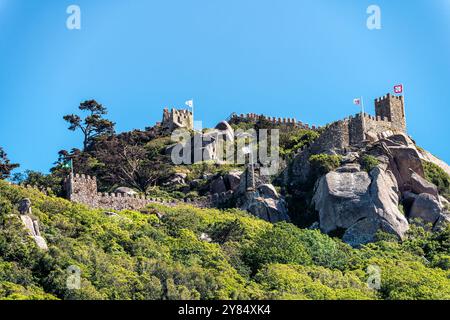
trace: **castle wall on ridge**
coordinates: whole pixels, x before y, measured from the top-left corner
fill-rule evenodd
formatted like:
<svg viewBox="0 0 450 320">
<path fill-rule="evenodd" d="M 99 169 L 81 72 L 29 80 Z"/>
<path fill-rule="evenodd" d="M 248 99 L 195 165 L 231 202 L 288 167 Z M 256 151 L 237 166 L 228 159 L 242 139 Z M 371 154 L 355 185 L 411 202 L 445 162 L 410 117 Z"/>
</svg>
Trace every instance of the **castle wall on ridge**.
<svg viewBox="0 0 450 320">
<path fill-rule="evenodd" d="M 140 210 L 153 203 L 162 204 L 168 206 L 175 206 L 183 203 L 192 205 L 197 207 L 210 208 L 220 206 L 223 202 L 227 200 L 232 196 L 228 193 L 214 194 L 208 197 L 193 200 L 187 199 L 183 201 L 167 201 L 162 199 L 147 197 L 140 195 L 128 195 L 120 193 L 99 193 L 97 190 L 97 181 L 95 177 L 82 174 L 70 174 L 64 182 L 68 200 L 76 203 L 83 204 L 94 209 L 115 210 L 119 211 L 126 210 Z"/>
</svg>

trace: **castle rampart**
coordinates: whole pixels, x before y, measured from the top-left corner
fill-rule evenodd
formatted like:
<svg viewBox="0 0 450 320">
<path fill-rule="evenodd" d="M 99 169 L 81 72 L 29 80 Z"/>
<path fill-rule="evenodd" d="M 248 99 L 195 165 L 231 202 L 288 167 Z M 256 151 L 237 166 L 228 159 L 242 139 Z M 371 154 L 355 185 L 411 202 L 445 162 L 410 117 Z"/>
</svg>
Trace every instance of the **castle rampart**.
<svg viewBox="0 0 450 320">
<path fill-rule="evenodd" d="M 168 206 L 174 206 L 181 203 L 185 203 L 200 207 L 206 208 L 218 206 L 231 196 L 225 193 L 221 194 L 216 194 L 198 200 L 168 201 L 162 199 L 147 197 L 140 195 L 130 195 L 119 193 L 99 193 L 97 190 L 97 182 L 95 177 L 82 174 L 70 174 L 65 181 L 65 187 L 68 199 L 75 203 L 83 204 L 94 209 L 115 210 L 119 211 L 124 210 L 139 210 L 144 208 L 148 205 L 154 203 L 162 204 Z"/>
<path fill-rule="evenodd" d="M 257 122 L 258 121 L 266 121 L 270 123 L 275 125 L 288 127 L 301 128 L 315 130 L 319 128 L 314 125 L 311 126 L 300 121 L 298 121 L 294 118 L 271 117 L 264 115 L 260 115 L 253 113 L 248 113 L 246 114 L 239 114 L 241 115 L 234 114 L 231 119 Z"/>
<path fill-rule="evenodd" d="M 171 132 L 179 128 L 193 129 L 193 115 L 191 111 L 183 109 L 178 109 L 172 108 L 170 112 L 168 108 L 163 109 L 163 118 L 160 124 L 164 130 Z"/>
<path fill-rule="evenodd" d="M 358 146 L 367 141 L 372 141 L 384 136 L 388 132 L 392 134 L 406 131 L 406 124 L 404 110 L 404 101 L 402 96 L 398 97 L 389 94 L 375 100 L 375 108 L 376 114 L 375 116 L 364 113 L 360 113 L 338 121 L 326 125 L 324 130 L 320 137 L 312 144 L 312 152 L 321 152 L 325 150 L 345 151 L 348 147 Z"/>
</svg>

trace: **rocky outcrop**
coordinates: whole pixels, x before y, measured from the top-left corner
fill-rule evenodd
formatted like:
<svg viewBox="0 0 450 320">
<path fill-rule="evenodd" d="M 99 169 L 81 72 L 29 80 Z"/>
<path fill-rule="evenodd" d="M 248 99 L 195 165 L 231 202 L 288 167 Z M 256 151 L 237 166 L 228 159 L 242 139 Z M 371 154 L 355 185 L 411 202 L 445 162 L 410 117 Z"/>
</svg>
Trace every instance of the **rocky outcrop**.
<svg viewBox="0 0 450 320">
<path fill-rule="evenodd" d="M 30 214 L 32 213 L 31 208 L 31 204 L 32 204 L 30 199 L 26 198 L 24 199 L 22 199 L 19 203 L 18 209 L 21 215 L 25 215 Z"/>
<path fill-rule="evenodd" d="M 436 157 L 427 151 L 426 151 L 422 149 L 418 149 L 419 155 L 422 160 L 430 162 L 438 166 L 442 169 L 449 175 L 450 175 L 450 167 L 448 164 L 441 160 Z"/>
<path fill-rule="evenodd" d="M 49 250 L 45 239 L 41 236 L 39 226 L 38 220 L 31 217 L 32 212 L 30 199 L 27 198 L 20 201 L 19 206 L 20 218 L 28 233 L 34 240 L 39 248 L 43 250 Z"/>
<path fill-rule="evenodd" d="M 130 188 L 126 187 L 120 187 L 115 190 L 115 193 L 120 194 L 131 196 L 132 196 L 137 194 L 137 192 Z"/>
<path fill-rule="evenodd" d="M 226 192 L 227 190 L 223 177 L 220 176 L 211 182 L 210 188 L 210 192 L 213 194 L 218 194 Z"/>
<path fill-rule="evenodd" d="M 285 200 L 279 196 L 273 185 L 265 184 L 259 186 L 255 192 L 248 192 L 243 196 L 241 209 L 249 212 L 255 216 L 269 222 L 275 223 L 282 221 L 290 221 Z"/>
<path fill-rule="evenodd" d="M 231 171 L 224 176 L 224 181 L 228 189 L 234 191 L 238 190 L 240 184 L 242 172 L 240 171 Z"/>
<path fill-rule="evenodd" d="M 326 233 L 343 232 L 343 240 L 352 245 L 357 246 L 375 240 L 376 233 L 380 230 L 391 233 L 401 238 L 408 229 L 408 222 L 398 209 L 399 199 L 395 178 L 391 172 L 375 168 L 370 175 L 365 171 L 351 172 L 331 172 L 320 179 L 313 198 L 314 205 L 319 214 L 320 229 Z"/>
<path fill-rule="evenodd" d="M 362 170 L 357 162 L 358 156 L 350 153 L 344 156 L 345 161 L 341 167 L 321 178 L 316 186 L 313 203 L 319 214 L 319 225 L 322 232 L 343 234 L 342 239 L 353 246 L 357 246 L 375 240 L 376 233 L 381 230 L 395 235 L 401 240 L 409 227 L 409 223 L 419 220 L 434 227 L 440 226 L 450 219 L 444 208 L 436 186 L 426 180 L 420 154 L 411 139 L 404 134 L 393 134 L 368 145 L 364 151 L 376 157 L 379 161 L 379 165 L 368 174 Z M 400 204 L 405 208 L 404 213 L 399 210 Z"/>
<path fill-rule="evenodd" d="M 186 173 L 178 172 L 172 175 L 166 183 L 163 184 L 166 186 L 172 186 L 183 185 L 186 183 L 185 180 L 187 178 L 187 174 Z"/>
<path fill-rule="evenodd" d="M 434 226 L 439 219 L 440 219 L 443 214 L 443 209 L 437 198 L 430 194 L 422 193 L 417 196 L 414 201 L 410 210 L 409 215 L 409 220 L 419 219 L 428 224 L 429 223 Z"/>
<path fill-rule="evenodd" d="M 438 192 L 438 188 L 433 184 L 427 181 L 427 180 L 416 173 L 412 171 L 411 174 L 411 189 L 413 193 L 418 194 L 426 193 L 438 199 L 439 195 Z"/>
</svg>

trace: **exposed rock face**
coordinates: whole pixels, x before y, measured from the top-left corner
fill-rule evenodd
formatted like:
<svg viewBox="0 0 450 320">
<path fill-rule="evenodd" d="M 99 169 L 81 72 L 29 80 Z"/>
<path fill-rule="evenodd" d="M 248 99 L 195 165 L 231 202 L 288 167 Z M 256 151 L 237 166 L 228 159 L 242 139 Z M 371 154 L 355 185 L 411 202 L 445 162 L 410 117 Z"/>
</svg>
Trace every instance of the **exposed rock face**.
<svg viewBox="0 0 450 320">
<path fill-rule="evenodd" d="M 238 171 L 232 171 L 225 175 L 224 180 L 225 183 L 229 189 L 229 190 L 236 191 L 239 187 L 240 182 L 241 178 L 242 172 Z"/>
<path fill-rule="evenodd" d="M 444 212 L 443 203 L 439 195 L 437 187 L 425 179 L 420 154 L 412 140 L 405 134 L 392 134 L 368 145 L 365 151 L 374 156 L 380 161 L 379 165 L 368 174 L 359 168 L 356 155 L 350 153 L 345 156 L 341 167 L 321 178 L 316 186 L 313 202 L 319 214 L 320 229 L 327 233 L 343 233 L 343 241 L 355 246 L 375 240 L 376 233 L 380 230 L 390 233 L 402 238 L 409 227 L 409 223 L 419 218 L 426 223 L 431 223 L 435 229 L 450 221 L 450 216 Z M 398 210 L 401 203 L 406 211 L 406 217 Z"/>
<path fill-rule="evenodd" d="M 218 177 L 218 178 L 212 181 L 210 188 L 211 193 L 214 194 L 218 194 L 226 192 L 226 186 L 223 177 Z"/>
<path fill-rule="evenodd" d="M 33 220 L 30 215 L 32 214 L 31 207 L 31 200 L 26 198 L 20 201 L 19 206 L 20 217 L 28 233 L 35 241 L 38 247 L 43 250 L 48 250 L 47 244 L 44 238 L 40 235 L 39 224 L 37 220 Z"/>
<path fill-rule="evenodd" d="M 422 164 L 417 151 L 413 148 L 402 146 L 389 146 L 388 149 L 392 157 L 390 167 L 393 171 L 397 179 L 398 185 L 401 191 L 409 189 L 412 184 L 411 177 L 411 172 L 415 172 L 418 176 L 424 177 L 424 172 Z"/>
<path fill-rule="evenodd" d="M 258 186 L 258 188 L 257 188 L 261 196 L 262 196 L 265 198 L 279 199 L 279 197 L 278 193 L 273 185 L 269 184 L 265 184 Z"/>
<path fill-rule="evenodd" d="M 215 129 L 219 131 L 223 136 L 223 138 L 227 140 L 228 141 L 232 141 L 234 138 L 234 131 L 233 129 L 227 121 L 221 121 L 216 125 Z"/>
<path fill-rule="evenodd" d="M 430 153 L 426 151 L 422 150 L 418 150 L 419 152 L 419 156 L 424 160 L 433 163 L 438 166 L 442 169 L 449 175 L 450 175 L 450 167 L 448 164 L 434 156 Z"/>
<path fill-rule="evenodd" d="M 437 198 L 431 195 L 426 193 L 421 193 L 423 194 L 418 195 L 413 204 L 410 211 L 409 216 L 409 220 L 417 219 L 421 219 L 426 223 L 430 223 L 434 225 L 440 218 L 443 210 Z"/>
<path fill-rule="evenodd" d="M 185 179 L 187 178 L 187 174 L 179 172 L 178 173 L 174 173 L 170 179 L 164 184 L 167 186 L 173 186 L 178 185 L 185 184 Z"/>
<path fill-rule="evenodd" d="M 274 223 L 282 221 L 290 221 L 286 204 L 285 200 L 280 197 L 273 186 L 273 185 L 266 184 L 258 187 L 258 191 L 254 192 L 248 192 L 245 196 L 244 203 L 241 208 L 242 210 L 246 210 L 256 216 L 266 221 Z"/>
<path fill-rule="evenodd" d="M 357 246 L 374 240 L 376 232 L 380 230 L 395 234 L 401 239 L 408 228 L 408 222 L 398 209 L 399 202 L 398 191 L 393 175 L 390 171 L 385 172 L 376 167 L 371 173 L 372 178 L 365 172 L 331 172 L 320 179 L 313 200 L 320 219 L 320 228 L 325 234 L 345 230 L 343 240 L 352 245 Z"/>
<path fill-rule="evenodd" d="M 130 188 L 126 187 L 120 187 L 115 190 L 115 193 L 123 194 L 125 195 L 132 196 L 137 194 L 137 192 Z"/>
<path fill-rule="evenodd" d="M 425 179 L 414 172 L 412 172 L 411 177 L 411 187 L 412 191 L 416 194 L 420 194 L 425 193 L 434 196 L 437 200 L 439 196 L 438 193 L 438 188 L 433 184 L 429 182 Z"/>
<path fill-rule="evenodd" d="M 18 209 L 21 215 L 30 214 L 31 214 L 31 200 L 27 198 L 25 198 L 19 202 L 19 206 Z"/>
</svg>

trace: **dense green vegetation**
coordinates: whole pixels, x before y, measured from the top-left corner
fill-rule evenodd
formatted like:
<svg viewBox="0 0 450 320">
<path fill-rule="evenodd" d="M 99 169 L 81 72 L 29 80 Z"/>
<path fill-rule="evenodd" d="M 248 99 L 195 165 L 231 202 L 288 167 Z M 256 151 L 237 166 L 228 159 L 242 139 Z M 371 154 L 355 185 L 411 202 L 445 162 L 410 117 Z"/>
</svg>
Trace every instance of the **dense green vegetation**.
<svg viewBox="0 0 450 320">
<path fill-rule="evenodd" d="M 124 211 L 110 217 L 100 210 L 91 210 L 59 198 L 45 196 L 38 191 L 11 185 L 0 180 L 0 298 L 6 299 L 251 299 L 450 299 L 450 228 L 433 234 L 417 227 L 413 228 L 408 238 L 401 244 L 389 239 L 355 249 L 316 230 L 304 230 L 287 223 L 272 225 L 238 210 L 204 210 L 186 206 L 174 208 L 151 206 L 144 213 Z M 28 237 L 18 217 L 17 204 L 25 196 L 33 201 L 33 215 L 40 220 L 41 230 L 49 245 L 48 252 L 39 250 L 32 239 Z M 381 290 L 368 289 L 366 283 L 370 274 L 366 272 L 369 265 L 376 265 L 381 271 Z M 81 269 L 81 290 L 71 290 L 66 286 L 70 265 Z M 211 238 L 211 242 L 200 240 L 203 232 Z"/>
<path fill-rule="evenodd" d="M 372 171 L 374 168 L 378 166 L 380 162 L 379 161 L 377 158 L 371 155 L 366 154 L 362 156 L 361 160 L 361 164 L 363 169 L 368 172 Z"/>
<path fill-rule="evenodd" d="M 338 168 L 340 165 L 342 160 L 342 156 L 338 155 L 318 154 L 314 155 L 312 155 L 309 159 L 310 165 L 311 163 L 312 171 L 318 176 L 323 175 Z"/>
<path fill-rule="evenodd" d="M 9 178 L 10 174 L 11 176 L 11 171 L 18 167 L 20 165 L 11 163 L 7 155 L 7 154 L 1 146 L 0 147 L 0 179 L 4 179 Z"/>
<path fill-rule="evenodd" d="M 423 165 L 425 173 L 426 178 L 432 183 L 438 187 L 439 193 L 450 201 L 450 177 L 443 169 L 431 162 L 423 161 Z"/>
</svg>

